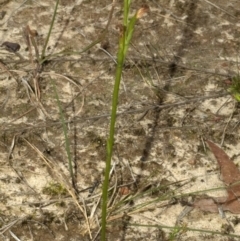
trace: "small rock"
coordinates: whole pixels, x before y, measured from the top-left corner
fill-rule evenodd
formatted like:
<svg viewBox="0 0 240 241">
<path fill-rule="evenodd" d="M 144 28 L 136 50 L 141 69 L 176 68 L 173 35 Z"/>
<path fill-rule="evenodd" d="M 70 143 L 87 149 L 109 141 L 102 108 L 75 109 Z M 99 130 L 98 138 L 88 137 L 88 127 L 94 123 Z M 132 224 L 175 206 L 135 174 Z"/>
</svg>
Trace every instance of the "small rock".
<svg viewBox="0 0 240 241">
<path fill-rule="evenodd" d="M 6 14 L 6 11 L 0 11 L 0 20 L 2 20 Z"/>
<path fill-rule="evenodd" d="M 4 46 L 7 51 L 15 53 L 15 52 L 19 51 L 20 47 L 21 46 L 17 43 L 14 43 L 6 41 L 7 42 L 2 43 L 1 47 L 2 46 L 3 48 Z"/>
</svg>

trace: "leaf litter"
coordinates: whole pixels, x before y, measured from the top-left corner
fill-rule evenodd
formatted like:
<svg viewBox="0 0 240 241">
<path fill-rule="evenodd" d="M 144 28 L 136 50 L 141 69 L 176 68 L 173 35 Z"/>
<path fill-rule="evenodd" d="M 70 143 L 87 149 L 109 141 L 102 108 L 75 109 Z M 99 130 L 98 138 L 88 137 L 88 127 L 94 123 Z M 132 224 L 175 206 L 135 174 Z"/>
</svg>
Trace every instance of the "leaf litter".
<svg viewBox="0 0 240 241">
<path fill-rule="evenodd" d="M 210 149 L 214 155 L 217 160 L 218 164 L 220 168 L 221 178 L 226 187 L 227 195 L 226 197 L 213 197 L 203 198 L 199 199 L 194 202 L 193 206 L 203 211 L 213 212 L 228 211 L 235 214 L 240 214 L 240 203 L 238 198 L 240 197 L 240 172 L 238 168 L 234 163 L 222 149 L 212 142 L 208 140 L 207 143 Z"/>
</svg>

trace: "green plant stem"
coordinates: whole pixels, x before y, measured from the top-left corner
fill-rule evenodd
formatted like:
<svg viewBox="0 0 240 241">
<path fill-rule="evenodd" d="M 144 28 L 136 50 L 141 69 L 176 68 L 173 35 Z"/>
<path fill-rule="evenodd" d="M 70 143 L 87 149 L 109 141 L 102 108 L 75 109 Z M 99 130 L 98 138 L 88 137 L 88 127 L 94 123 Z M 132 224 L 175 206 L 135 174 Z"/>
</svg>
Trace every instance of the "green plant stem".
<svg viewBox="0 0 240 241">
<path fill-rule="evenodd" d="M 127 52 L 132 36 L 137 18 L 137 13 L 128 21 L 129 12 L 131 0 L 124 0 L 124 20 L 123 25 L 124 23 L 123 29 L 120 34 L 121 35 L 119 43 L 119 49 L 117 57 L 117 65 L 115 77 L 115 81 L 112 100 L 111 120 L 110 123 L 109 137 L 107 141 L 107 154 L 104 180 L 102 192 L 102 219 L 101 240 L 106 241 L 106 231 L 107 215 L 107 211 L 108 191 L 111 165 L 111 161 L 113 149 L 114 142 L 115 124 L 117 115 L 118 97 L 123 67 Z"/>
<path fill-rule="evenodd" d="M 115 77 L 115 82 L 114 86 L 112 102 L 111 119 L 110 124 L 109 137 L 107 141 L 107 155 L 104 180 L 102 194 L 102 223 L 101 236 L 101 240 L 104 241 L 106 240 L 106 230 L 107 210 L 108 192 L 109 182 L 109 178 L 111 166 L 111 161 L 113 149 L 114 141 L 115 125 L 117 114 L 118 96 L 119 92 L 119 88 L 122 74 L 122 70 L 124 62 L 125 57 L 124 53 L 126 53 L 125 50 L 125 30 L 124 30 L 119 42 L 119 48 L 117 61 L 117 65 Z M 124 5 L 124 19 L 126 19 L 126 14 L 128 14 L 128 11 L 126 11 L 126 2 L 129 7 L 128 2 L 128 0 L 125 0 Z"/>
<path fill-rule="evenodd" d="M 102 198 L 102 225 L 101 240 L 104 241 L 106 240 L 106 231 L 105 233 L 106 228 L 107 208 L 108 189 L 109 183 L 109 177 L 111 165 L 111 161 L 113 148 L 114 141 L 115 125 L 117 113 L 118 96 L 120 83 L 122 74 L 122 70 L 124 61 L 124 56 L 123 54 L 124 48 L 120 48 L 119 55 L 118 53 L 118 58 L 114 88 L 112 102 L 112 107 L 111 116 L 110 127 L 109 138 L 107 141 L 107 155 L 105 171 L 105 177 L 103 185 Z M 122 41 L 123 39 L 119 40 Z"/>
<path fill-rule="evenodd" d="M 169 229 L 173 230 L 177 228 L 175 227 L 179 228 L 179 230 L 189 231 L 196 232 L 206 233 L 214 235 L 218 235 L 230 237 L 235 238 L 240 238 L 240 235 L 230 234 L 217 231 L 213 231 L 204 229 L 188 228 L 189 227 L 174 226 L 156 225 L 141 224 L 133 223 L 128 223 L 128 226 L 143 227 L 145 227 L 150 228 L 150 227 L 154 228 L 165 229 Z"/>
<path fill-rule="evenodd" d="M 53 18 L 52 18 L 50 27 L 48 33 L 46 40 L 44 44 L 43 50 L 42 51 L 41 60 L 42 64 L 44 62 L 45 54 L 46 49 L 49 41 L 52 30 L 54 23 L 57 13 L 58 6 L 59 2 L 59 0 L 57 0 L 56 3 L 54 11 Z"/>
<path fill-rule="evenodd" d="M 127 26 L 128 24 L 129 9 L 130 9 L 131 0 L 124 0 L 124 18 L 123 23 L 124 21 L 124 26 Z"/>
</svg>

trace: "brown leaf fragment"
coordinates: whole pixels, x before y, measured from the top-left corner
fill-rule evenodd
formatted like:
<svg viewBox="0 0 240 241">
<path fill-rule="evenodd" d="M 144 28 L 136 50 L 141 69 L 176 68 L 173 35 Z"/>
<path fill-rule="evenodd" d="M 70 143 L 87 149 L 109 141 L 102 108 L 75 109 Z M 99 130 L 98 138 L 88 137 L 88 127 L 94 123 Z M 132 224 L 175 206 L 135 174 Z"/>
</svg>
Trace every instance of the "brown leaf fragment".
<svg viewBox="0 0 240 241">
<path fill-rule="evenodd" d="M 214 197 L 204 196 L 199 198 L 194 201 L 193 206 L 195 208 L 197 208 L 203 211 L 215 213 L 218 213 L 220 208 L 223 210 L 223 206 L 222 204 L 226 202 L 227 198 L 228 197 Z"/>
<path fill-rule="evenodd" d="M 219 147 L 211 141 L 206 141 L 218 162 L 223 182 L 226 184 L 226 188 L 228 195 L 227 197 L 220 197 L 216 198 L 212 197 L 206 198 L 206 197 L 196 200 L 193 204 L 194 207 L 204 211 L 214 212 L 218 212 L 220 207 L 223 211 L 229 211 L 236 214 L 240 214 L 240 172 L 237 167 L 230 159 L 226 153 Z"/>
<path fill-rule="evenodd" d="M 193 202 L 193 207 L 196 208 L 200 209 L 200 210 L 208 212 L 217 213 L 218 211 L 218 206 L 215 201 L 211 198 L 202 198 L 204 199 L 195 200 L 194 204 Z"/>
<path fill-rule="evenodd" d="M 226 153 L 219 147 L 217 145 L 210 141 L 206 141 L 218 162 L 220 169 L 223 181 L 224 181 L 224 183 L 229 185 L 237 181 L 240 181 L 240 172 L 237 167 L 230 159 Z"/>
<path fill-rule="evenodd" d="M 6 50 L 10 52 L 16 53 L 18 50 L 19 52 L 20 46 L 18 43 L 14 43 L 6 41 L 7 42 L 2 43 L 1 47 L 5 47 Z"/>
<path fill-rule="evenodd" d="M 228 185 L 227 189 L 229 196 L 240 196 L 240 172 L 237 167 L 234 163 L 222 149 L 212 142 L 211 141 L 207 141 L 208 144 L 210 148 L 217 160 L 219 165 L 222 178 L 223 182 L 227 185 Z M 239 185 L 238 183 L 239 181 Z"/>
<path fill-rule="evenodd" d="M 239 192 L 238 195 L 235 195 L 233 192 L 229 191 L 228 194 L 229 194 L 227 199 L 225 203 L 222 206 L 222 210 L 225 211 L 230 211 L 232 213 L 236 214 L 240 214 L 240 207 Z"/>
</svg>

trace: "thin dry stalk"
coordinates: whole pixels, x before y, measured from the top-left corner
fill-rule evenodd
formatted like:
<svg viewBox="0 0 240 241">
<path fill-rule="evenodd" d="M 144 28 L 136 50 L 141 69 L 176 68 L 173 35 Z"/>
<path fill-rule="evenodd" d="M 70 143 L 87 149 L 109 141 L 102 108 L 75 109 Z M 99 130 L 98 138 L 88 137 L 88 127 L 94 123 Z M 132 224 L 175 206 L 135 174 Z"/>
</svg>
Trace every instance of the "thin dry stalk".
<svg viewBox="0 0 240 241">
<path fill-rule="evenodd" d="M 224 142 L 226 131 L 226 130 L 229 125 L 229 124 L 233 117 L 233 115 L 235 111 L 236 105 L 236 101 L 234 101 L 234 107 L 232 111 L 226 124 L 223 131 L 222 138 L 220 146 L 222 146 Z"/>
<path fill-rule="evenodd" d="M 34 63 L 33 58 L 32 50 L 31 45 L 29 33 L 29 27 L 28 25 L 24 28 L 23 29 L 23 36 L 26 42 L 27 47 L 29 52 L 29 60 L 31 63 L 32 64 Z"/>
<path fill-rule="evenodd" d="M 9 231 L 10 235 L 16 240 L 18 241 L 22 241 L 10 230 Z"/>
<path fill-rule="evenodd" d="M 53 72 L 44 72 L 40 75 L 49 75 L 50 77 L 55 76 L 61 77 L 67 80 L 79 89 L 80 92 L 82 89 L 82 87 L 81 87 L 74 81 L 70 78 L 61 74 L 60 74 Z"/>
<path fill-rule="evenodd" d="M 112 194 L 108 201 L 108 208 L 112 208 L 110 207 L 113 206 L 115 203 L 118 196 L 117 193 L 118 183 L 118 179 L 117 175 L 113 175 L 115 176 L 115 182 L 113 186 L 113 189 Z M 113 168 L 115 168 L 115 165 L 113 165 Z"/>
<path fill-rule="evenodd" d="M 61 170 L 58 165 L 55 164 L 50 160 L 46 157 L 44 155 L 37 147 L 33 145 L 24 138 L 22 138 L 32 149 L 36 151 L 36 152 L 45 163 L 50 169 L 55 177 L 56 177 L 58 181 L 64 185 L 66 189 L 67 190 L 77 206 L 82 213 L 86 221 L 87 226 L 87 230 L 91 239 L 92 239 L 92 235 L 91 233 L 89 219 L 87 215 L 86 208 L 81 206 L 78 201 L 78 197 L 76 196 L 75 191 L 67 180 L 69 180 L 68 179 Z"/>
<path fill-rule="evenodd" d="M 18 85 L 18 82 L 12 74 L 11 72 L 4 63 L 0 60 L 0 68 L 1 68 L 6 71 L 9 75 L 11 77 L 15 80 Z"/>
<path fill-rule="evenodd" d="M 223 12 L 227 14 L 235 19 L 236 19 L 236 17 L 228 12 L 224 9 L 213 3 L 207 0 L 204 0 L 205 2 L 209 4 Z"/>
<path fill-rule="evenodd" d="M 25 112 L 21 115 L 10 121 L 9 123 L 12 123 L 23 117 L 31 112 L 37 108 L 35 107 L 32 108 Z"/>
<path fill-rule="evenodd" d="M 8 154 L 7 159 L 10 160 L 15 146 L 16 140 L 19 135 L 19 134 L 20 133 L 16 134 L 13 136 L 11 144 L 9 150 Z"/>
<path fill-rule="evenodd" d="M 84 94 L 82 98 L 82 103 L 80 107 L 76 112 L 71 118 L 73 118 L 79 115 L 82 111 L 85 101 L 85 99 Z"/>
<path fill-rule="evenodd" d="M 8 230 L 13 226 L 19 222 L 20 221 L 22 221 L 26 219 L 27 217 L 26 215 L 26 217 L 15 219 L 17 220 L 12 221 L 9 223 L 0 228 L 0 234 L 2 234 L 6 232 Z"/>
<path fill-rule="evenodd" d="M 10 95 L 10 88 L 7 88 L 7 92 L 6 97 L 2 103 L 1 102 L 0 107 L 3 111 L 4 110 L 7 103 L 9 99 Z"/>
<path fill-rule="evenodd" d="M 23 84 L 25 88 L 29 99 L 31 103 L 35 106 L 40 114 L 41 116 L 42 114 L 42 113 L 50 119 L 52 119 L 51 117 L 45 109 L 43 105 L 42 104 L 39 99 L 40 92 L 38 92 L 39 94 L 35 94 L 35 92 L 29 84 L 27 80 L 23 77 L 22 79 L 21 77 L 22 83 Z M 37 86 L 38 86 L 37 84 L 36 88 L 37 90 Z M 41 107 L 39 108 L 36 107 Z"/>
<path fill-rule="evenodd" d="M 24 29 L 23 27 L 23 35 L 27 45 L 29 52 L 29 61 L 30 61 L 32 65 L 36 65 L 34 67 L 33 80 L 34 90 L 35 96 L 37 101 L 40 101 L 41 97 L 41 94 L 39 84 L 39 77 L 40 77 L 39 73 L 40 73 L 42 68 L 40 64 L 39 56 L 39 52 L 38 47 L 36 42 L 36 38 L 38 35 L 37 31 L 30 28 L 28 24 Z M 36 60 L 35 61 L 33 55 L 32 50 L 32 46 L 34 47 Z"/>
</svg>

